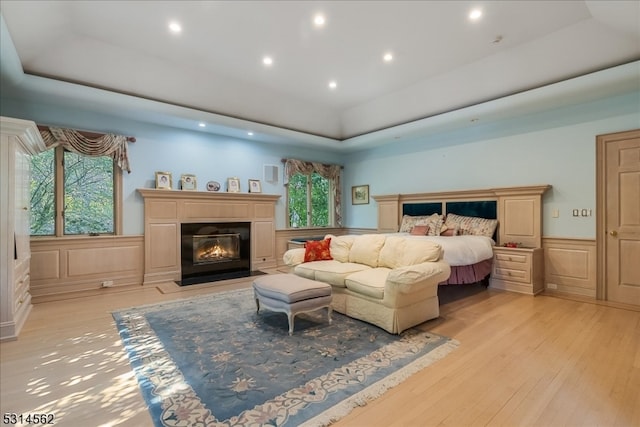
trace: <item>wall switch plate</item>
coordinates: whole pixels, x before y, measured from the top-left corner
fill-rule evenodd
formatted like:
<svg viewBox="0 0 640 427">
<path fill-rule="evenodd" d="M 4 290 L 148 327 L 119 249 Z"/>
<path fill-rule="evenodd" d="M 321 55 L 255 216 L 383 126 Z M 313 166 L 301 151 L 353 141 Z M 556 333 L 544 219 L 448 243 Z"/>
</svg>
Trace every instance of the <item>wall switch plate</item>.
<svg viewBox="0 0 640 427">
<path fill-rule="evenodd" d="M 573 213 L 572 211 L 574 217 L 578 217 L 579 215 L 579 210 L 577 209 L 573 209 Z"/>
<path fill-rule="evenodd" d="M 556 209 L 553 209 L 552 213 L 552 217 L 554 218 L 558 218 L 559 216 L 559 209 L 555 208 Z"/>
</svg>

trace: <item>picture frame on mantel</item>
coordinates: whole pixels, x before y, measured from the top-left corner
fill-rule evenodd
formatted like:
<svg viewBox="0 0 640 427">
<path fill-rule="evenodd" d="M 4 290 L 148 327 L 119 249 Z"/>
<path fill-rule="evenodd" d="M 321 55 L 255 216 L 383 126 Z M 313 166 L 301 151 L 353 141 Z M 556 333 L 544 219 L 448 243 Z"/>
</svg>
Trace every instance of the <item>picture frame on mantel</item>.
<svg viewBox="0 0 640 427">
<path fill-rule="evenodd" d="M 253 179 L 249 179 L 248 183 L 249 185 L 249 192 L 252 193 L 262 193 L 262 189 L 260 180 Z"/>
<path fill-rule="evenodd" d="M 240 192 L 240 182 L 239 178 L 235 177 L 231 177 L 227 179 L 227 192 L 233 193 L 237 193 Z"/>
<path fill-rule="evenodd" d="M 157 171 L 159 172 L 155 172 L 155 176 L 156 186 L 157 189 L 168 189 L 168 190 L 172 189 L 172 176 L 170 172 L 165 172 Z"/>
<path fill-rule="evenodd" d="M 185 191 L 196 191 L 197 189 L 197 180 L 195 175 L 189 174 L 182 174 L 180 179 L 181 185 L 181 189 Z"/>
<path fill-rule="evenodd" d="M 369 204 L 369 185 L 361 185 L 357 186 L 352 186 L 352 204 L 355 205 L 365 204 Z"/>
</svg>

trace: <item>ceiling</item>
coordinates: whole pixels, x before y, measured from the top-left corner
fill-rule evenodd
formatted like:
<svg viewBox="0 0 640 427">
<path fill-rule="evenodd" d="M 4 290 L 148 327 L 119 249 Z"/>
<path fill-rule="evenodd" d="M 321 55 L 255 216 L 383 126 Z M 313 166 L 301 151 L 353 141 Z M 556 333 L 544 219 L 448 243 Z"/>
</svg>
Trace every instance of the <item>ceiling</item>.
<svg viewBox="0 0 640 427">
<path fill-rule="evenodd" d="M 340 149 L 353 149 L 386 142 L 407 128 L 414 132 L 444 125 L 443 117 L 453 117 L 455 121 L 483 120 L 481 106 L 506 96 L 519 95 L 491 111 L 496 118 L 558 105 L 584 100 L 590 90 L 581 91 L 578 83 L 526 100 L 526 91 L 636 61 L 640 58 L 640 1 L 134 1 L 2 1 L 2 84 L 12 97 L 46 99 L 57 104 L 80 104 L 83 108 L 133 119 L 270 142 L 290 142 Z M 637 65 L 623 74 L 595 74 L 588 83 L 614 94 L 640 86 Z M 474 7 L 482 11 L 482 18 L 472 21 L 467 17 Z M 182 29 L 177 35 L 168 29 L 170 22 L 178 22 Z M 315 15 L 323 14 L 326 23 L 320 27 L 314 24 Z M 262 63 L 265 55 L 273 58 L 270 67 Z M 394 55 L 390 62 L 383 59 L 385 52 Z M 330 80 L 338 84 L 334 89 L 328 87 Z"/>
</svg>

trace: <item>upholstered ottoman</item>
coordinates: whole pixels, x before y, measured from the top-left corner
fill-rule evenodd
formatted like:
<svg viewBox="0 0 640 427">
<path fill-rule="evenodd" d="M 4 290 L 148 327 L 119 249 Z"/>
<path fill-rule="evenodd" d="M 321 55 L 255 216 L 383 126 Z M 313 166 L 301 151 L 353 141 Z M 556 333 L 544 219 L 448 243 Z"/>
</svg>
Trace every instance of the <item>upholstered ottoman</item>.
<svg viewBox="0 0 640 427">
<path fill-rule="evenodd" d="M 293 335 L 294 325 L 294 317 L 298 314 L 317 310 L 326 307 L 327 311 L 328 322 L 331 323 L 331 314 L 332 310 L 330 304 L 332 300 L 330 285 L 291 274 L 275 274 L 261 276 L 255 279 L 253 283 L 254 294 L 258 313 L 261 305 L 273 311 L 287 313 L 289 326 L 289 335 Z"/>
</svg>

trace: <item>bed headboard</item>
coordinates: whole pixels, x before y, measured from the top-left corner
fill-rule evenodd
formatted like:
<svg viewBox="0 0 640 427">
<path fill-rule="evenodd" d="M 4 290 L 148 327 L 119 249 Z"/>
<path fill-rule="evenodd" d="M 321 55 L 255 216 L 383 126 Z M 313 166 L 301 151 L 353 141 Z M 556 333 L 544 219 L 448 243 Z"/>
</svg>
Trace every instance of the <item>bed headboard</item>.
<svg viewBox="0 0 640 427">
<path fill-rule="evenodd" d="M 542 241 L 542 196 L 551 186 L 546 184 L 537 186 L 496 188 L 493 189 L 388 195 L 373 196 L 378 205 L 378 232 L 397 232 L 403 215 L 429 215 L 435 213 L 443 214 L 452 213 L 460 215 L 494 219 L 498 219 L 498 227 L 494 238 L 498 244 L 510 241 L 515 241 L 529 247 L 541 247 Z"/>
<path fill-rule="evenodd" d="M 483 201 L 462 201 L 428 202 L 406 203 L 402 204 L 402 215 L 409 215 L 413 216 L 430 215 L 434 213 L 442 214 L 451 213 L 464 216 L 470 216 L 493 219 L 498 219 L 497 200 L 485 200 Z"/>
</svg>

